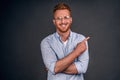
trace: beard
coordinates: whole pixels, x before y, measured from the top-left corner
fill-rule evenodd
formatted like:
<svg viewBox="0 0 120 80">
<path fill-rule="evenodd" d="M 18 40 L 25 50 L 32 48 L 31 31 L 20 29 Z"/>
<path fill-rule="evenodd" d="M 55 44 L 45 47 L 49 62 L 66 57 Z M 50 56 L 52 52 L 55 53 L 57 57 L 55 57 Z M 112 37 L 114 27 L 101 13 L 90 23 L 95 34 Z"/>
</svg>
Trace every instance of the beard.
<svg viewBox="0 0 120 80">
<path fill-rule="evenodd" d="M 65 23 L 59 24 L 59 27 L 57 28 L 59 32 L 66 33 L 68 31 L 69 31 L 71 24 Z"/>
</svg>

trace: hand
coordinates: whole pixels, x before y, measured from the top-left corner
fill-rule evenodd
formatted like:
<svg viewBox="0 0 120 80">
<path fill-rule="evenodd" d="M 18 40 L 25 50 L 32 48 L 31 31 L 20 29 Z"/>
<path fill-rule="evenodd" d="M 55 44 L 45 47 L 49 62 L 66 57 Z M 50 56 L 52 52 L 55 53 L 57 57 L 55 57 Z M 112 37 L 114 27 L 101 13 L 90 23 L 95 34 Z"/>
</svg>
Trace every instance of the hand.
<svg viewBox="0 0 120 80">
<path fill-rule="evenodd" d="M 75 49 L 75 51 L 76 51 L 78 56 L 82 53 L 87 49 L 86 42 L 90 37 L 86 37 L 88 38 L 85 38 L 82 42 L 78 43 Z"/>
</svg>

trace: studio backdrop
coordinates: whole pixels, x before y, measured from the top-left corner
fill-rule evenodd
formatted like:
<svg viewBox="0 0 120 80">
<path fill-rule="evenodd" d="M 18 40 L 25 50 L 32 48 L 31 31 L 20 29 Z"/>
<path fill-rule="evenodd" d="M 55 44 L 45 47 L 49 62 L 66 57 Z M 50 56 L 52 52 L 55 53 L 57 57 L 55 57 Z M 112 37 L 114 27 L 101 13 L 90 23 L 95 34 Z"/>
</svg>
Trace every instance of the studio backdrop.
<svg viewBox="0 0 120 80">
<path fill-rule="evenodd" d="M 90 60 L 89 64 L 88 69 L 85 75 L 85 80 L 120 80 L 120 26 L 120 1 L 118 0 L 44 0 L 40 1 L 34 0 L 27 1 L 21 0 L 3 0 L 5 1 L 1 1 L 1 25 L 0 30 L 1 36 L 0 41 L 1 39 L 1 53 L 0 51 L 1 59 L 1 72 L 0 70 L 1 75 L 0 80 L 46 80 L 47 78 L 47 74 L 42 58 L 40 48 L 40 44 L 41 40 L 50 34 L 51 34 L 55 32 L 55 27 L 52 22 L 53 17 L 52 12 L 54 6 L 59 2 L 65 2 L 71 7 L 72 13 L 73 22 L 71 28 L 72 31 L 91 37 L 89 41 L 88 40 L 89 48 L 89 52 Z"/>
</svg>

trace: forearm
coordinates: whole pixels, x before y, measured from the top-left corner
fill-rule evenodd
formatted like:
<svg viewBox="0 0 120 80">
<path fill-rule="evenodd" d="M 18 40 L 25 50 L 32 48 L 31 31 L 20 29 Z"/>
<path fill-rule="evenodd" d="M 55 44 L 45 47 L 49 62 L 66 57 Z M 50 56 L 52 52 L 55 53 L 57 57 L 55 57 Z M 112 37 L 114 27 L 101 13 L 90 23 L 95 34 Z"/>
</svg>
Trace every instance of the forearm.
<svg viewBox="0 0 120 80">
<path fill-rule="evenodd" d="M 76 58 L 82 54 L 86 49 L 87 48 L 85 42 L 87 39 L 89 39 L 89 38 L 85 38 L 83 41 L 78 44 L 77 45 L 75 49 L 70 53 L 68 53 L 70 54 L 65 57 L 61 59 L 56 62 L 54 70 L 55 74 L 61 72 L 62 72 L 70 66 Z"/>
<path fill-rule="evenodd" d="M 72 64 L 71 64 L 68 68 L 63 71 L 63 73 L 70 74 L 77 74 L 78 72 L 74 63 Z"/>
<path fill-rule="evenodd" d="M 54 70 L 55 74 L 61 72 L 62 72 L 68 68 L 73 62 L 75 59 L 76 58 L 79 56 L 77 50 L 76 52 L 75 50 L 70 53 L 70 54 L 65 57 L 61 59 L 56 62 Z"/>
</svg>

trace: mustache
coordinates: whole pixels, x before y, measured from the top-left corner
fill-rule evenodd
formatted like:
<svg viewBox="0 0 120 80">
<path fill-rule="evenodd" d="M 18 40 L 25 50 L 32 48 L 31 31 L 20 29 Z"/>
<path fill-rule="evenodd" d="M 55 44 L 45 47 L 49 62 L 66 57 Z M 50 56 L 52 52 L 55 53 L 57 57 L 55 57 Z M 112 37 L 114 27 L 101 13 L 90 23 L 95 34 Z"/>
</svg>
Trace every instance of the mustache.
<svg viewBox="0 0 120 80">
<path fill-rule="evenodd" d="M 62 23 L 59 25 L 67 25 L 69 23 Z"/>
</svg>

